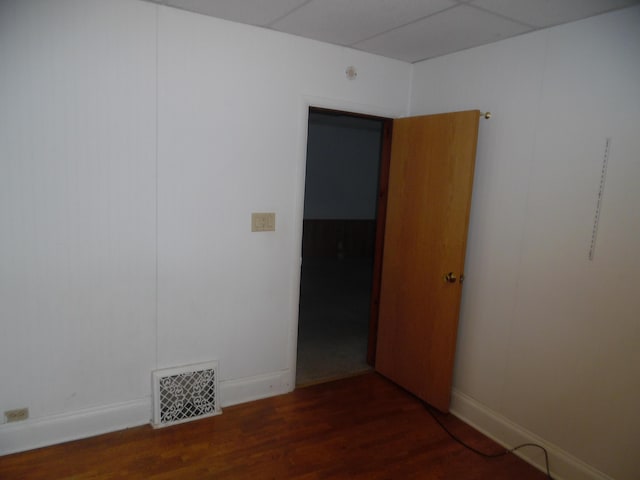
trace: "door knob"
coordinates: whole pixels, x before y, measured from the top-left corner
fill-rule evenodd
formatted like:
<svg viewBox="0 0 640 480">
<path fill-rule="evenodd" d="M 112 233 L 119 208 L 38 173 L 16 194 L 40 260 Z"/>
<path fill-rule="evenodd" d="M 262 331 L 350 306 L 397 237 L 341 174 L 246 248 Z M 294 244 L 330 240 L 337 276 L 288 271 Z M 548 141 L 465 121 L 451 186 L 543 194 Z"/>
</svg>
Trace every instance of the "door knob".
<svg viewBox="0 0 640 480">
<path fill-rule="evenodd" d="M 450 272 L 449 273 L 444 275 L 444 281 L 447 283 L 455 283 L 457 279 L 457 278 L 455 274 L 456 273 Z"/>
</svg>

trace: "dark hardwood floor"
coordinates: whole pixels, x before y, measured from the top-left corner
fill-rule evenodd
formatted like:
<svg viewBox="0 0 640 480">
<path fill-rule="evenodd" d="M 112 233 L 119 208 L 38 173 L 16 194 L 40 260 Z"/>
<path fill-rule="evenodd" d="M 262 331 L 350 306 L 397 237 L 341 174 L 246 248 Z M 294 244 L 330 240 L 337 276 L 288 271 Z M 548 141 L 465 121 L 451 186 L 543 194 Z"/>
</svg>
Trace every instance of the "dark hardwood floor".
<svg viewBox="0 0 640 480">
<path fill-rule="evenodd" d="M 22 453 L 0 457 L 0 479 L 106 479 L 133 478 L 156 479 L 289 479 L 351 478 L 358 479 L 451 479 L 470 480 L 545 479 L 546 475 L 511 454 L 492 460 L 480 457 L 454 442 L 433 420 L 420 402 L 375 373 L 299 389 L 290 394 L 226 408 L 220 416 L 157 430 L 144 426 Z M 452 416 L 442 414 L 441 419 L 453 432 L 476 447 L 488 452 L 501 451 L 501 447 Z"/>
</svg>

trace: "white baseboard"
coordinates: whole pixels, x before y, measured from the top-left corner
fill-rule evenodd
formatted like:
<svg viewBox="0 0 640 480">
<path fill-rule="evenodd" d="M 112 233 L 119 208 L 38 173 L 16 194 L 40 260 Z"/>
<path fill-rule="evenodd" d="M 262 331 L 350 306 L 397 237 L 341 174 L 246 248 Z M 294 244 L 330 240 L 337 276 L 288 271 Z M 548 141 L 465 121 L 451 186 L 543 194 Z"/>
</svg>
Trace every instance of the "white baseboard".
<svg viewBox="0 0 640 480">
<path fill-rule="evenodd" d="M 33 449 L 88 437 L 141 425 L 149 423 L 151 416 L 151 401 L 149 396 L 141 399 L 42 418 L 0 425 L 0 455 L 4 455 Z"/>
<path fill-rule="evenodd" d="M 142 425 L 149 424 L 151 419 L 151 397 L 146 398 L 36 419 L 0 425 L 0 455 L 5 455 L 84 438 Z M 291 377 L 291 372 L 288 370 L 241 379 L 222 381 L 219 385 L 222 406 L 228 406 L 289 392 L 294 389 L 295 383 Z"/>
<path fill-rule="evenodd" d="M 243 403 L 259 399 L 282 394 L 287 393 L 293 390 L 295 386 L 295 382 L 291 378 L 291 372 L 288 370 L 234 380 L 221 381 L 219 385 L 222 407 Z"/>
<path fill-rule="evenodd" d="M 496 412 L 488 408 L 465 394 L 454 389 L 452 397 L 451 413 L 506 448 L 511 448 L 524 443 L 535 443 L 544 447 L 548 451 L 551 474 L 555 480 L 613 480 L 611 477 L 592 467 L 558 447 L 548 442 Z M 536 448 L 526 447 L 513 453 L 541 470 L 546 472 L 544 461 L 544 455 L 541 450 Z"/>
</svg>

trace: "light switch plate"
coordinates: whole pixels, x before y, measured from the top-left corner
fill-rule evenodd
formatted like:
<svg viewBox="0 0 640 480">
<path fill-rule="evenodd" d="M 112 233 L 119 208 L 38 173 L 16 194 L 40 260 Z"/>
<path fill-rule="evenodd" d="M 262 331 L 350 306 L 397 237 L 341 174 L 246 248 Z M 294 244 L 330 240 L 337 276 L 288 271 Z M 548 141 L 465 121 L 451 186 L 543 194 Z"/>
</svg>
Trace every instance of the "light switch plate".
<svg viewBox="0 0 640 480">
<path fill-rule="evenodd" d="M 271 212 L 266 213 L 252 213 L 251 232 L 258 232 L 275 231 L 275 213 Z"/>
</svg>

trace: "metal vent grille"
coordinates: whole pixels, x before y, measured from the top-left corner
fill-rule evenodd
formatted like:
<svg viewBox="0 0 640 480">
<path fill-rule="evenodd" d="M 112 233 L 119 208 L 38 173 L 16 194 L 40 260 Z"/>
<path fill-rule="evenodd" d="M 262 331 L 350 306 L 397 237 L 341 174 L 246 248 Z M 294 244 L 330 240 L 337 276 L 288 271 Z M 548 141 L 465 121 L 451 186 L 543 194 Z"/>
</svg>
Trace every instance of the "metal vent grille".
<svg viewBox="0 0 640 480">
<path fill-rule="evenodd" d="M 217 396 L 217 361 L 169 369 L 157 370 L 153 372 L 154 408 L 153 423 L 154 427 L 162 427 L 215 415 L 221 413 Z"/>
</svg>

